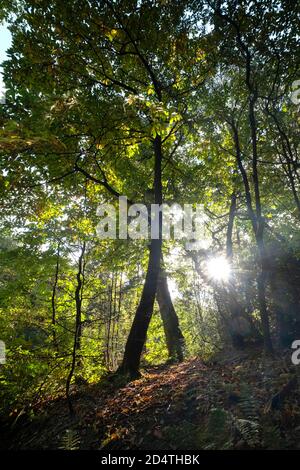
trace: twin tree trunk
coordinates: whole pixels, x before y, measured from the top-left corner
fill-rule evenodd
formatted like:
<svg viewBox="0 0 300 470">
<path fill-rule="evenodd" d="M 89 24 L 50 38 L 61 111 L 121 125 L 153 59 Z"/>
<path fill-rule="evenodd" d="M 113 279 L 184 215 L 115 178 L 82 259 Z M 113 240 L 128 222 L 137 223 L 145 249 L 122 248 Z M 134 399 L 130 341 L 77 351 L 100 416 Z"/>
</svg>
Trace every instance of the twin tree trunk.
<svg viewBox="0 0 300 470">
<path fill-rule="evenodd" d="M 157 215 L 159 218 L 159 234 L 157 239 L 151 238 L 150 250 L 146 277 L 139 305 L 138 305 L 131 329 L 126 343 L 123 361 L 119 369 L 120 373 L 127 375 L 131 378 L 139 377 L 139 369 L 141 356 L 146 339 L 148 327 L 152 316 L 160 270 L 160 266 L 162 249 L 162 216 L 160 211 Z M 158 134 L 154 140 L 154 195 L 155 203 L 161 205 L 162 203 L 162 183 L 161 179 L 162 153 L 162 143 L 161 138 Z"/>
<path fill-rule="evenodd" d="M 123 374 L 133 378 L 138 377 L 141 357 L 146 339 L 149 325 L 153 311 L 156 296 L 158 301 L 162 318 L 166 339 L 169 356 L 172 359 L 183 360 L 183 337 L 179 327 L 178 319 L 173 305 L 167 283 L 167 279 L 165 273 L 161 268 L 162 248 L 162 215 L 160 211 L 157 215 L 159 226 L 159 234 L 157 239 L 151 237 L 150 249 L 147 272 L 145 281 L 141 297 L 125 347 L 125 351 L 122 363 L 118 371 Z M 155 204 L 162 205 L 162 188 L 161 175 L 162 153 L 162 143 L 160 135 L 155 137 L 154 144 L 154 198 Z"/>
</svg>

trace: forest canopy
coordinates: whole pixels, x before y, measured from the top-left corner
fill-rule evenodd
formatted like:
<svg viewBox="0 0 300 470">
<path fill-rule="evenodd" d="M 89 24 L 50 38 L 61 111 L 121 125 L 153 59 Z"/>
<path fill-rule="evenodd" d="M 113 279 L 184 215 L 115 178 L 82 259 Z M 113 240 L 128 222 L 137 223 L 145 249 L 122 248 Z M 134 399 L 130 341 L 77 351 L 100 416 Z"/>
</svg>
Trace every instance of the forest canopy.
<svg viewBox="0 0 300 470">
<path fill-rule="evenodd" d="M 6 99 L 0 106 L 0 181 L 1 203 L 0 230 L 0 339 L 5 345 L 6 360 L 0 363 L 0 408 L 5 416 L 14 416 L 49 399 L 66 395 L 70 413 L 75 413 L 72 396 L 80 386 L 98 383 L 108 377 L 126 382 L 138 378 L 148 367 L 178 363 L 196 356 L 207 362 L 219 351 L 255 349 L 268 356 L 284 354 L 300 336 L 300 192 L 299 117 L 300 96 L 299 45 L 299 2 L 284 0 L 237 1 L 207 0 L 75 0 L 62 2 L 58 0 L 4 0 L 0 17 L 11 31 L 12 43 L 3 66 Z M 120 237 L 120 197 L 128 199 L 124 224 L 137 228 L 138 221 L 149 229 L 152 217 L 139 217 L 142 206 L 148 209 L 154 204 L 181 207 L 188 205 L 193 212 L 201 205 L 204 240 L 190 250 L 184 238 L 163 236 L 163 215 L 157 213 L 157 238 Z M 100 237 L 96 229 L 108 206 L 115 209 L 116 237 Z M 179 208 L 173 218 L 181 216 Z"/>
</svg>

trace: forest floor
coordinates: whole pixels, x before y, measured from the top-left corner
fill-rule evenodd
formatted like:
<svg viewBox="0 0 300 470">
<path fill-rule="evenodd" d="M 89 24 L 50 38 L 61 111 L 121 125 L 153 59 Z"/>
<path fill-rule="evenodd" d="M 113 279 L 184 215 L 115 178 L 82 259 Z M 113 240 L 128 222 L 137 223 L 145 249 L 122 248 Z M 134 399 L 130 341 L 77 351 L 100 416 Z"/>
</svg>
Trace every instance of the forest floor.
<svg viewBox="0 0 300 470">
<path fill-rule="evenodd" d="M 199 358 L 193 358 L 179 364 L 159 366 L 144 370 L 142 378 L 120 387 L 107 379 L 96 385 L 82 385 L 73 392 L 72 399 L 76 415 L 70 418 L 66 400 L 61 398 L 45 404 L 29 419 L 24 417 L 11 429 L 6 431 L 6 444 L 2 439 L 2 447 L 14 449 L 55 449 L 59 448 L 102 449 L 110 450 L 117 449 L 175 450 L 211 448 L 300 448 L 300 391 L 297 367 L 292 366 L 289 355 L 268 359 L 256 350 L 248 352 L 232 352 L 225 354 L 219 353 L 211 362 L 204 362 Z"/>
</svg>

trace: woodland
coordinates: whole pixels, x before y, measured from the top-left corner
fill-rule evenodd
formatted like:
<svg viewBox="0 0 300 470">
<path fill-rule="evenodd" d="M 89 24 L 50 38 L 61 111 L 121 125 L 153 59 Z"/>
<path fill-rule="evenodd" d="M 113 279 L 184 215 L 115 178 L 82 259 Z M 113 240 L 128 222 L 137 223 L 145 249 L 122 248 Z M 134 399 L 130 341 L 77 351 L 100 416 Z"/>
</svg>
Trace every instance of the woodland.
<svg viewBox="0 0 300 470">
<path fill-rule="evenodd" d="M 300 179 L 299 120 L 300 96 L 299 43 L 299 1 L 282 0 L 2 0 L 0 21 L 7 25 L 13 39 L 2 67 L 6 93 L 0 104 L 0 338 L 5 356 L 0 362 L 0 449 L 175 449 L 299 449 L 300 435 L 300 290 Z M 118 211 L 120 195 L 128 199 L 128 211 L 133 204 L 203 205 L 205 238 L 195 249 L 188 249 L 185 239 L 163 238 L 161 215 L 157 238 L 121 238 L 102 238 L 97 235 L 99 208 L 108 203 Z"/>
</svg>

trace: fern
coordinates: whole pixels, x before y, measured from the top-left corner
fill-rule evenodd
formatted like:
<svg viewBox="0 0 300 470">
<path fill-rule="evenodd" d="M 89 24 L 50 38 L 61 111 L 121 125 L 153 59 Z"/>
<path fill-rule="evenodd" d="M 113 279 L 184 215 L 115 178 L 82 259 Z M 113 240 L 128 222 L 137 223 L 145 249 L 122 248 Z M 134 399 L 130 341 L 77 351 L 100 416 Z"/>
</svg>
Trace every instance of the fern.
<svg viewBox="0 0 300 470">
<path fill-rule="evenodd" d="M 207 424 L 203 438 L 204 440 L 204 449 L 208 450 L 211 449 L 227 449 L 231 447 L 232 443 L 229 414 L 222 408 L 212 408 L 210 411 Z"/>
<path fill-rule="evenodd" d="M 208 424 L 207 425 L 207 430 L 208 434 L 223 433 L 224 430 L 227 422 L 227 412 L 222 408 L 212 408 L 210 411 Z"/>
<path fill-rule="evenodd" d="M 240 403 L 239 405 L 243 415 L 243 418 L 247 420 L 254 421 L 258 421 L 259 417 L 258 410 L 258 405 L 257 401 L 254 397 L 252 392 L 249 386 L 245 385 L 242 387 Z"/>
<path fill-rule="evenodd" d="M 65 450 L 78 450 L 80 445 L 80 438 L 77 432 L 71 429 L 67 429 L 64 435 L 61 440 L 61 445 L 58 449 Z"/>
<path fill-rule="evenodd" d="M 244 419 L 234 418 L 234 423 L 242 438 L 250 447 L 257 447 L 260 443 L 260 426 L 259 422 L 255 421 L 252 421 L 248 419 Z"/>
<path fill-rule="evenodd" d="M 270 450 L 281 449 L 283 444 L 282 440 L 280 427 L 276 424 L 269 422 L 270 423 L 265 423 L 262 427 L 262 438 L 264 447 Z"/>
<path fill-rule="evenodd" d="M 242 418 L 233 417 L 233 424 L 236 429 L 240 435 L 247 445 L 251 447 L 255 447 L 259 446 L 260 442 L 260 434 L 261 428 L 259 420 L 258 404 L 257 400 L 254 396 L 252 391 L 248 384 L 243 384 L 241 388 L 241 396 L 239 406 L 242 414 Z"/>
</svg>

